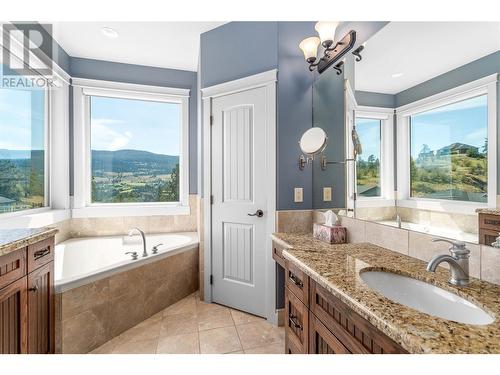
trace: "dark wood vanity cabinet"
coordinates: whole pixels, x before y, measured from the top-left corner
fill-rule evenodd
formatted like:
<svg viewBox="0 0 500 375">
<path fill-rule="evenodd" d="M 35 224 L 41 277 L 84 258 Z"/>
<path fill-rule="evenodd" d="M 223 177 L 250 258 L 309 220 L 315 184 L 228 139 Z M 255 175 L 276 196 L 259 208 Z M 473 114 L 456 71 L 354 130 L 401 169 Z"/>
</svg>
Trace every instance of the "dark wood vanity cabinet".
<svg viewBox="0 0 500 375">
<path fill-rule="evenodd" d="M 478 217 L 479 223 L 479 243 L 490 246 L 496 239 L 499 235 L 500 229 L 500 215 L 491 214 L 483 213 L 479 213 Z"/>
<path fill-rule="evenodd" d="M 285 349 L 287 354 L 364 354 L 407 353 L 404 349 L 341 301 L 331 293 L 311 279 L 292 263 L 285 261 Z"/>
<path fill-rule="evenodd" d="M 0 354 L 11 354 L 26 353 L 41 354 L 54 353 L 54 239 L 53 237 L 0 257 Z"/>
</svg>

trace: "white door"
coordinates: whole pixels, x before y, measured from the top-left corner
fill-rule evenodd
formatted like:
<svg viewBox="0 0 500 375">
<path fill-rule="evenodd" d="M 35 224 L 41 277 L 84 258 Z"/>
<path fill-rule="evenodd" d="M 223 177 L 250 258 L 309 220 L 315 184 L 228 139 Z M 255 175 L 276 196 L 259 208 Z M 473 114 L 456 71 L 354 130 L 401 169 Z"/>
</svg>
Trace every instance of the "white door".
<svg viewBox="0 0 500 375">
<path fill-rule="evenodd" d="M 218 303 L 261 316 L 265 316 L 266 301 L 266 252 L 271 250 L 266 248 L 266 222 L 268 217 L 266 191 L 268 184 L 268 170 L 266 128 L 266 88 L 262 87 L 215 98 L 212 103 L 212 193 L 213 197 L 212 214 L 212 300 Z"/>
</svg>

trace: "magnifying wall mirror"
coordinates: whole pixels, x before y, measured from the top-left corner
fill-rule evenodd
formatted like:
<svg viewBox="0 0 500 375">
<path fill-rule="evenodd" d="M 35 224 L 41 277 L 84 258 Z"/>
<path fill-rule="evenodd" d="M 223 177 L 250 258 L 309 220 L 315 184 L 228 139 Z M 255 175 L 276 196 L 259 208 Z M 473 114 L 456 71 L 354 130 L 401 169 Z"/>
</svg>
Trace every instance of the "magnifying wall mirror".
<svg viewBox="0 0 500 375">
<path fill-rule="evenodd" d="M 318 127 L 313 127 L 304 132 L 299 141 L 299 145 L 303 154 L 299 159 L 299 168 L 302 170 L 305 166 L 307 162 L 314 159 L 314 155 L 315 156 L 322 153 L 325 149 L 327 145 L 328 139 L 326 133 L 322 128 Z"/>
</svg>

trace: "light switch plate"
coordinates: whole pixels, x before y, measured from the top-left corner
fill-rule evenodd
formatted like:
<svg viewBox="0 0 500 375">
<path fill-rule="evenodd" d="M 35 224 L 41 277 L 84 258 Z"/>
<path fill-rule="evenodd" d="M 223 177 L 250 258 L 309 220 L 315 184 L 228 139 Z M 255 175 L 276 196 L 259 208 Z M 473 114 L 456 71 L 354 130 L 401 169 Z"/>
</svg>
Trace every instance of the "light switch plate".
<svg viewBox="0 0 500 375">
<path fill-rule="evenodd" d="M 332 199 L 332 188 L 330 187 L 324 187 L 323 190 L 323 201 L 331 201 Z"/>
<path fill-rule="evenodd" d="M 298 203 L 303 202 L 303 188 L 294 188 L 294 202 Z"/>
</svg>

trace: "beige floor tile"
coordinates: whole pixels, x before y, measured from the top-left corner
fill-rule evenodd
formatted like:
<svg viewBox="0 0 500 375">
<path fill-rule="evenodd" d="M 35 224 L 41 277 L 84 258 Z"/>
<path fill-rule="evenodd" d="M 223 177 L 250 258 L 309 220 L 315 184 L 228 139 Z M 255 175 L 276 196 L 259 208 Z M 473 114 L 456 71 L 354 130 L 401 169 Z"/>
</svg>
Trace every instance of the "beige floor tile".
<svg viewBox="0 0 500 375">
<path fill-rule="evenodd" d="M 200 348 L 200 352 L 203 354 L 223 354 L 241 350 L 242 349 L 235 326 L 230 327 L 220 328 L 199 332 Z"/>
<path fill-rule="evenodd" d="M 124 342 L 116 345 L 111 354 L 155 354 L 158 342 L 158 339 L 153 339 L 151 340 L 146 340 L 134 342 Z"/>
<path fill-rule="evenodd" d="M 236 325 L 244 324 L 252 322 L 260 321 L 264 321 L 264 319 L 257 316 L 240 311 L 239 310 L 231 309 L 231 313 L 233 320 Z"/>
<path fill-rule="evenodd" d="M 105 343 L 99 347 L 90 352 L 89 354 L 111 354 L 113 350 L 120 341 L 117 337 Z"/>
<path fill-rule="evenodd" d="M 134 342 L 147 340 L 158 339 L 160 332 L 161 325 L 162 321 L 162 314 L 158 313 L 135 326 L 124 332 L 118 336 L 125 342 Z"/>
<path fill-rule="evenodd" d="M 179 301 L 168 307 L 164 311 L 164 316 L 183 314 L 196 314 L 197 310 L 197 303 L 195 298 L 193 294 Z"/>
<path fill-rule="evenodd" d="M 197 316 L 193 314 L 179 314 L 175 315 L 169 315 L 164 317 L 161 326 L 160 337 L 174 336 L 181 335 L 181 334 L 196 333 L 198 332 L 198 323 Z"/>
<path fill-rule="evenodd" d="M 241 343 L 244 349 L 252 348 L 283 342 L 284 338 L 284 327 L 276 327 L 263 320 L 262 322 L 257 322 L 236 326 Z"/>
<path fill-rule="evenodd" d="M 220 310 L 223 309 L 228 309 L 225 306 L 214 303 L 208 303 L 201 301 L 198 300 L 197 303 L 197 310 L 198 314 L 210 311 Z"/>
<path fill-rule="evenodd" d="M 284 341 L 280 342 L 269 345 L 253 348 L 249 349 L 245 349 L 245 354 L 285 354 L 285 345 Z"/>
<path fill-rule="evenodd" d="M 163 337 L 159 340 L 156 352 L 158 354 L 199 354 L 199 344 L 198 333 L 191 333 L 187 334 L 174 336 Z"/>
<path fill-rule="evenodd" d="M 223 353 L 226 354 L 244 354 L 246 353 L 242 350 L 238 350 L 240 351 L 228 352 L 230 353 Z"/>
<path fill-rule="evenodd" d="M 198 327 L 199 331 L 209 330 L 212 329 L 225 327 L 234 326 L 234 322 L 231 315 L 229 309 L 226 308 L 222 309 L 217 309 L 210 311 L 205 311 L 198 314 Z"/>
</svg>

